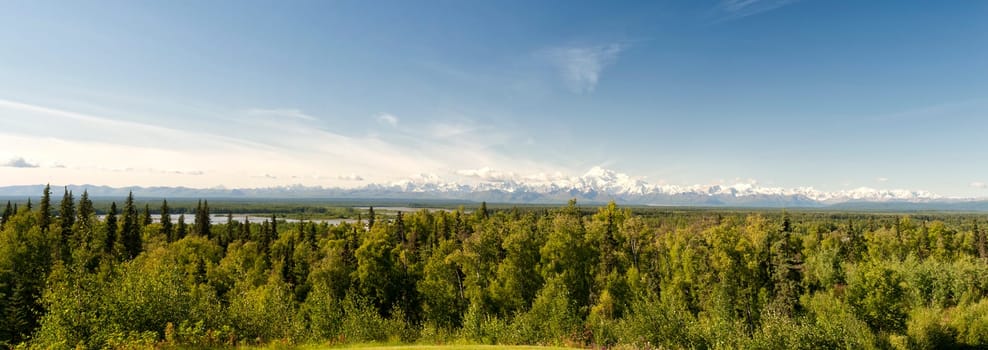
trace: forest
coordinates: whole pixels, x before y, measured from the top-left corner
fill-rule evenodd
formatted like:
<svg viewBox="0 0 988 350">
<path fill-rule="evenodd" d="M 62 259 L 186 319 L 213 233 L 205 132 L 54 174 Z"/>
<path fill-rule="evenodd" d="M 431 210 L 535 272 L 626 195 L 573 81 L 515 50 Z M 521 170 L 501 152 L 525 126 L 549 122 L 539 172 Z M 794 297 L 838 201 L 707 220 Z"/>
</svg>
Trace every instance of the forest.
<svg viewBox="0 0 988 350">
<path fill-rule="evenodd" d="M 688 210 L 624 208 L 613 203 L 590 207 L 571 202 L 557 207 L 486 207 L 375 214 L 373 208 L 360 211 L 360 221 L 335 224 L 284 221 L 274 216 L 262 223 L 210 221 L 209 201 L 197 201 L 187 217 L 166 202 L 138 202 L 133 195 L 97 209 L 89 197 L 64 191 L 59 201 L 47 187 L 38 202 L 7 203 L 0 220 L 0 348 L 114 348 L 213 347 L 274 344 L 341 344 L 375 342 L 443 344 L 533 344 L 584 347 L 744 349 L 911 349 L 988 347 L 988 255 L 985 215 L 948 213 L 903 214 L 766 210 Z"/>
</svg>

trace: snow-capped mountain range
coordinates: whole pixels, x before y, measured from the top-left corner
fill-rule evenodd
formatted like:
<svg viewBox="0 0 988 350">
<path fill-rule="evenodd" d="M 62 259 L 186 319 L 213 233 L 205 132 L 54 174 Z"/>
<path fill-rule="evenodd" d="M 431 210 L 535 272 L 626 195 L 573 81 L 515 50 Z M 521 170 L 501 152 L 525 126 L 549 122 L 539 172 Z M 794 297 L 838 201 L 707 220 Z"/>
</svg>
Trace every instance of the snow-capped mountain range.
<svg viewBox="0 0 988 350">
<path fill-rule="evenodd" d="M 886 207 L 890 204 L 929 204 L 986 203 L 970 199 L 948 198 L 926 191 L 861 188 L 839 191 L 823 191 L 808 187 L 788 188 L 760 186 L 753 183 L 746 183 L 684 186 L 650 184 L 643 179 L 596 166 L 580 176 L 565 176 L 561 174 L 520 176 L 512 173 L 503 173 L 488 168 L 456 172 L 462 182 L 451 181 L 439 176 L 427 174 L 389 183 L 375 183 L 353 188 L 326 187 L 297 185 L 265 188 L 237 189 L 214 188 L 208 189 L 197 189 L 181 187 L 130 187 L 118 188 L 88 185 L 72 185 L 68 188 L 78 193 L 87 188 L 91 196 L 124 196 L 131 190 L 139 197 L 207 197 L 247 198 L 412 199 L 460 200 L 511 203 L 561 203 L 573 198 L 586 202 L 604 202 L 612 200 L 625 204 L 654 205 L 782 207 L 819 207 L 859 203 L 876 203 Z M 37 196 L 41 191 L 42 185 L 0 187 L 0 196 Z"/>
<path fill-rule="evenodd" d="M 446 181 L 436 175 L 422 175 L 384 185 L 370 185 L 364 188 L 390 192 L 462 194 L 491 193 L 514 194 L 536 194 L 552 198 L 560 194 L 594 200 L 615 200 L 619 202 L 642 204 L 683 204 L 701 199 L 702 204 L 752 203 L 763 201 L 797 202 L 814 203 L 823 205 L 847 202 L 896 202 L 919 203 L 946 200 L 955 201 L 928 191 L 900 190 L 885 190 L 863 187 L 855 189 L 832 192 L 818 190 L 811 187 L 785 188 L 760 186 L 750 183 L 681 186 L 651 184 L 642 179 L 599 167 L 594 167 L 581 176 L 566 177 L 559 175 L 521 177 L 496 173 L 487 168 L 467 173 L 482 180 L 474 184 L 462 184 Z"/>
</svg>

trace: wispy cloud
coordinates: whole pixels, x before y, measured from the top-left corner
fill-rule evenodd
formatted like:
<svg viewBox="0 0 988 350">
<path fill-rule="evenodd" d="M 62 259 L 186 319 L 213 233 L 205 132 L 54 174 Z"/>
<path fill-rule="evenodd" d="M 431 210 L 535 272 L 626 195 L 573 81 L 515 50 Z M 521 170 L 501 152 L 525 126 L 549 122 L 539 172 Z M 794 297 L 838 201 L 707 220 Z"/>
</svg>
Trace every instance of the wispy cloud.
<svg viewBox="0 0 988 350">
<path fill-rule="evenodd" d="M 881 182 L 883 183 L 888 181 L 889 179 L 885 177 L 879 177 L 875 179 L 877 182 Z"/>
<path fill-rule="evenodd" d="M 308 115 L 297 109 L 267 109 L 253 108 L 247 110 L 246 113 L 253 116 L 261 116 L 274 117 L 291 118 L 309 121 L 313 121 L 317 120 L 315 117 Z"/>
<path fill-rule="evenodd" d="M 337 176 L 338 181 L 339 180 L 346 181 L 363 181 L 364 179 L 363 177 L 356 174 L 349 174 L 347 175 L 341 175 Z"/>
<path fill-rule="evenodd" d="M 119 186 L 140 185 L 174 185 L 194 187 L 250 187 L 286 184 L 290 181 L 316 186 L 351 186 L 364 181 L 382 183 L 417 173 L 451 173 L 452 169 L 494 167 L 540 171 L 555 171 L 553 165 L 510 153 L 497 146 L 517 141 L 516 130 L 474 120 L 464 116 L 445 123 L 409 124 L 405 130 L 396 130 L 384 137 L 375 134 L 361 135 L 336 123 L 326 123 L 319 116 L 312 120 L 300 116 L 313 116 L 297 109 L 272 110 L 236 109 L 223 113 L 203 115 L 193 122 L 155 125 L 115 116 L 136 115 L 125 111 L 106 111 L 96 113 L 0 100 L 0 114 L 10 117 L 0 118 L 0 136 L 10 147 L 0 150 L 0 160 L 20 157 L 46 167 L 30 171 L 10 172 L 3 179 L 10 184 L 30 184 L 44 179 L 51 182 L 85 182 Z M 399 119 L 391 114 L 375 116 L 372 122 L 398 126 Z M 309 177 L 301 174 L 345 174 L 341 176 Z M 65 168 L 49 168 L 46 164 L 64 164 Z M 145 120 L 164 120 L 151 116 L 140 116 Z M 55 130 L 38 125 L 60 125 Z"/>
<path fill-rule="evenodd" d="M 722 0 L 717 6 L 715 10 L 718 16 L 718 20 L 726 20 L 737 19 L 750 16 L 755 15 L 773 10 L 798 2 L 800 0 Z"/>
<path fill-rule="evenodd" d="M 30 163 L 22 157 L 18 157 L 12 159 L 7 162 L 0 165 L 4 167 L 23 168 L 36 168 L 40 165 Z"/>
<path fill-rule="evenodd" d="M 434 137 L 442 139 L 453 137 L 470 133 L 476 130 L 476 127 L 459 123 L 436 123 L 431 126 L 431 133 Z"/>
<path fill-rule="evenodd" d="M 545 58 L 557 68 L 566 85 L 572 92 L 581 94 L 593 92 L 597 85 L 604 69 L 616 61 L 620 53 L 626 49 L 625 44 L 614 43 L 605 45 L 560 47 L 552 48 L 543 51 L 538 54 Z"/>
<path fill-rule="evenodd" d="M 392 127 L 397 127 L 399 120 L 397 117 L 391 114 L 387 113 L 382 113 L 384 114 L 380 114 L 377 118 L 378 122 Z"/>
<path fill-rule="evenodd" d="M 517 175 L 511 172 L 504 172 L 488 167 L 484 167 L 479 169 L 467 169 L 457 170 L 456 173 L 458 175 L 475 178 L 485 181 L 494 182 L 503 182 L 514 181 L 518 179 Z"/>
<path fill-rule="evenodd" d="M 983 182 L 976 181 L 969 183 L 970 187 L 982 189 L 988 188 L 988 184 L 987 184 Z"/>
</svg>

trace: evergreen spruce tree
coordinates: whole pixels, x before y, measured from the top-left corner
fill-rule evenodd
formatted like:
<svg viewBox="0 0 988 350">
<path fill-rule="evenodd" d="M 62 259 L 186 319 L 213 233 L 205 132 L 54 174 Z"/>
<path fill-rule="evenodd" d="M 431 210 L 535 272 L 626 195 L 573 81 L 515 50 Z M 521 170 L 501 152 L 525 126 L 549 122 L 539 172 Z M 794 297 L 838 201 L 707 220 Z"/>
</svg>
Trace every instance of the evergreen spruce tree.
<svg viewBox="0 0 988 350">
<path fill-rule="evenodd" d="M 50 184 L 45 186 L 39 207 L 38 218 L 38 224 L 40 227 L 42 232 L 48 232 L 49 227 L 51 223 L 50 188 Z"/>
<path fill-rule="evenodd" d="M 244 221 L 240 226 L 239 239 L 243 241 L 247 241 L 251 239 L 250 234 L 250 224 L 249 217 L 245 216 Z"/>
<path fill-rule="evenodd" d="M 197 234 L 208 239 L 212 239 L 211 230 L 211 221 L 208 204 L 208 200 L 204 200 L 197 216 L 196 224 L 196 228 Z"/>
<path fill-rule="evenodd" d="M 92 202 L 89 198 L 87 189 L 84 191 L 80 198 L 78 211 L 77 214 L 77 220 L 81 225 L 79 226 L 86 227 L 91 227 L 91 216 L 95 215 L 95 210 Z"/>
<path fill-rule="evenodd" d="M 6 325 L 0 326 L 0 332 L 7 333 L 10 338 L 11 343 L 14 344 L 24 341 L 32 328 L 30 316 L 34 313 L 30 308 L 27 288 L 19 281 L 15 281 L 8 297 L 2 311 L 4 316 L 3 323 Z"/>
<path fill-rule="evenodd" d="M 149 225 L 153 222 L 150 211 L 149 205 L 150 204 L 146 203 L 143 211 L 140 217 L 139 223 L 141 228 L 145 227 Z"/>
<path fill-rule="evenodd" d="M 307 239 L 311 247 L 315 248 L 317 245 L 317 233 L 316 226 L 315 224 L 310 222 L 308 226 L 308 227 Z"/>
<path fill-rule="evenodd" d="M 195 221 L 193 231 L 193 233 L 209 239 L 213 238 L 210 231 L 211 221 L 208 206 L 208 201 L 200 200 L 197 204 L 195 215 Z"/>
<path fill-rule="evenodd" d="M 187 226 L 185 223 L 184 214 L 180 214 L 179 218 L 178 219 L 177 228 L 174 241 L 175 240 L 176 241 L 183 239 L 187 234 Z"/>
<path fill-rule="evenodd" d="M 161 229 L 162 233 L 166 238 L 167 242 L 171 242 L 175 240 L 175 237 L 173 231 L 173 226 L 170 217 L 170 209 L 168 206 L 167 200 L 163 200 L 160 211 L 161 211 L 160 216 Z"/>
<path fill-rule="evenodd" d="M 201 199 L 197 202 L 197 206 L 195 210 L 194 217 L 194 221 L 193 234 L 197 234 L 201 231 L 200 226 L 203 221 L 202 218 L 202 201 Z"/>
<path fill-rule="evenodd" d="M 403 220 L 403 215 L 401 211 L 398 211 L 396 216 L 395 225 L 396 234 L 397 242 L 404 244 L 406 241 L 404 225 Z"/>
<path fill-rule="evenodd" d="M 132 191 L 128 196 L 125 202 L 121 231 L 118 239 L 123 249 L 123 257 L 126 259 L 133 259 L 140 253 L 142 246 L 140 231 L 138 225 L 138 217 L 137 210 L 134 204 L 134 200 Z"/>
<path fill-rule="evenodd" d="M 74 201 L 72 192 L 68 191 L 66 186 L 64 191 L 63 198 L 60 204 L 59 216 L 60 230 L 57 253 L 59 259 L 65 261 L 70 255 L 71 248 L 70 244 L 76 217 Z"/>
<path fill-rule="evenodd" d="M 272 236 L 270 232 L 270 223 L 266 220 L 261 224 L 258 238 L 259 238 L 258 242 L 260 246 L 262 251 L 267 255 L 269 251 L 269 247 L 272 240 Z"/>
<path fill-rule="evenodd" d="M 13 209 L 10 201 L 8 199 L 5 209 L 3 213 L 0 217 L 0 230 L 4 229 L 3 228 L 3 227 L 13 214 Z"/>
<path fill-rule="evenodd" d="M 105 223 L 106 225 L 103 245 L 104 247 L 104 252 L 111 255 L 114 251 L 115 243 L 117 239 L 117 208 L 115 202 L 111 202 L 111 205 L 109 211 L 106 216 Z"/>
<path fill-rule="evenodd" d="M 270 237 L 269 244 L 272 240 L 273 241 L 278 239 L 279 235 L 277 228 L 277 219 L 274 213 L 272 216 L 270 224 Z"/>
<path fill-rule="evenodd" d="M 799 295 L 803 292 L 799 281 L 802 281 L 802 260 L 800 256 L 798 247 L 792 241 L 792 235 L 793 231 L 790 218 L 788 214 L 784 212 L 782 225 L 778 239 L 773 245 L 772 250 L 772 281 L 774 288 L 775 299 L 783 304 L 785 310 L 792 312 L 798 307 Z"/>
<path fill-rule="evenodd" d="M 60 206 L 59 215 L 60 225 L 62 230 L 61 235 L 62 233 L 63 242 L 68 242 L 68 237 L 72 235 L 72 229 L 74 225 L 76 217 L 75 208 L 74 197 L 72 192 L 68 191 L 66 186 Z"/>
<path fill-rule="evenodd" d="M 226 225 L 225 229 L 224 234 L 220 239 L 220 245 L 225 248 L 226 248 L 231 241 L 233 241 L 234 237 L 236 234 L 236 224 L 233 220 L 232 212 L 228 212 Z"/>
<path fill-rule="evenodd" d="M 374 211 L 374 207 L 370 205 L 369 209 L 368 218 L 368 230 L 372 229 L 375 223 L 376 216 Z"/>
<path fill-rule="evenodd" d="M 95 243 L 93 242 L 95 235 L 93 221 L 95 217 L 95 209 L 92 202 L 89 198 L 87 189 L 86 189 L 80 197 L 78 206 L 75 233 L 78 238 L 77 241 L 82 242 L 88 245 Z"/>
<path fill-rule="evenodd" d="M 978 225 L 977 220 L 975 220 L 974 225 L 974 233 L 976 241 L 979 258 L 983 260 L 988 260 L 988 238 L 985 231 L 980 229 Z"/>
</svg>

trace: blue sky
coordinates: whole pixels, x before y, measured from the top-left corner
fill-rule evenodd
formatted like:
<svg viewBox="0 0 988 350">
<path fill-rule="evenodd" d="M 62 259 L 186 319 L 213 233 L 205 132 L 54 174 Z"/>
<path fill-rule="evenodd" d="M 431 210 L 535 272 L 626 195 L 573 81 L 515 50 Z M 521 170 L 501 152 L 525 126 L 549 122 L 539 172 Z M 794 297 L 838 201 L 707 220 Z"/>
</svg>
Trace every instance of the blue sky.
<svg viewBox="0 0 988 350">
<path fill-rule="evenodd" d="M 977 1 L 795 1 L 777 0 L 588 2 L 568 1 L 262 1 L 115 1 L 75 2 L 21 1 L 0 3 L 0 145 L 0 184 L 77 184 L 260 187 L 290 184 L 352 186 L 424 176 L 471 182 L 470 170 L 486 168 L 519 176 L 570 176 L 600 165 L 659 184 L 701 184 L 747 182 L 783 187 L 811 186 L 828 191 L 861 187 L 923 189 L 951 196 L 987 196 L 988 170 L 988 3 Z"/>
</svg>

